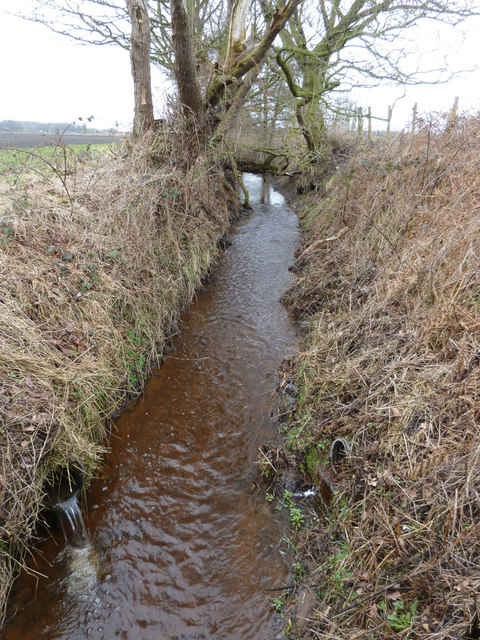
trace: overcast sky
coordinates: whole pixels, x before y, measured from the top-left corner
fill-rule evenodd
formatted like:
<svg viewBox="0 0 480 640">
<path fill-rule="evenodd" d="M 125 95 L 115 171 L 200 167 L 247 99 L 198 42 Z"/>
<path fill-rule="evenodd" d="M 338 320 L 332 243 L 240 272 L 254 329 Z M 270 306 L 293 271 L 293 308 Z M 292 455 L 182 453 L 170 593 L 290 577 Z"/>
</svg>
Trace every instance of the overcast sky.
<svg viewBox="0 0 480 640">
<path fill-rule="evenodd" d="M 97 47 L 77 44 L 52 32 L 44 26 L 31 23 L 7 14 L 7 10 L 16 11 L 28 10 L 29 0 L 0 0 L 0 119 L 73 122 L 80 117 L 94 116 L 93 126 L 104 128 L 118 123 L 122 129 L 129 128 L 133 119 L 133 91 L 128 53 L 116 47 Z M 395 103 L 394 123 L 397 128 L 407 124 L 414 103 L 418 102 L 419 112 L 446 111 L 452 106 L 455 96 L 460 96 L 460 110 L 480 110 L 480 70 L 476 69 L 440 86 L 412 87 L 407 90 L 406 95 Z M 448 64 L 453 71 L 471 69 L 480 65 L 480 18 L 470 22 L 465 40 L 457 33 L 443 31 L 439 36 L 436 27 L 429 32 L 420 31 L 416 36 L 420 44 L 426 44 L 431 52 L 424 61 L 433 66 L 443 66 L 446 53 Z M 401 89 L 384 86 L 378 89 L 357 90 L 351 96 L 364 108 L 371 106 L 374 115 L 385 116 L 389 105 L 405 92 Z M 161 106 L 165 87 L 160 74 L 154 73 L 154 101 Z"/>
<path fill-rule="evenodd" d="M 130 127 L 133 120 L 133 85 L 131 77 L 129 53 L 118 47 L 81 45 L 55 34 L 43 25 L 32 23 L 6 13 L 6 11 L 28 11 L 29 0 L 0 0 L 0 119 L 27 120 L 46 122 L 72 122 L 81 117 L 95 116 L 92 125 L 101 128 L 113 126 L 117 121 L 123 129 Z M 159 73 L 153 73 L 154 92 L 160 102 L 164 93 L 163 81 Z"/>
</svg>

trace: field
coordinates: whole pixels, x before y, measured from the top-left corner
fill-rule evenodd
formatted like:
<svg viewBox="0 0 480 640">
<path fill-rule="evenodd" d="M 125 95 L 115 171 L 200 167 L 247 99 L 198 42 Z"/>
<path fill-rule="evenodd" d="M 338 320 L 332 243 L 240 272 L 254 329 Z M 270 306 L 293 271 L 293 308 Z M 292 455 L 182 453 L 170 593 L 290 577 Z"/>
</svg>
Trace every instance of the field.
<svg viewBox="0 0 480 640">
<path fill-rule="evenodd" d="M 122 134 L 110 135 L 97 134 L 93 135 L 73 134 L 64 133 L 60 135 L 36 133 L 8 132 L 0 132 L 0 149 L 5 148 L 35 148 L 47 146 L 58 146 L 59 144 L 68 145 L 109 144 L 122 141 L 124 136 Z"/>
<path fill-rule="evenodd" d="M 65 183 L 67 175 L 74 175 L 78 169 L 92 161 L 99 155 L 108 153 L 117 145 L 105 144 L 87 144 L 69 145 L 57 144 L 33 148 L 0 148 L 0 178 L 11 182 L 30 173 L 34 173 L 46 179 L 56 175 Z"/>
</svg>

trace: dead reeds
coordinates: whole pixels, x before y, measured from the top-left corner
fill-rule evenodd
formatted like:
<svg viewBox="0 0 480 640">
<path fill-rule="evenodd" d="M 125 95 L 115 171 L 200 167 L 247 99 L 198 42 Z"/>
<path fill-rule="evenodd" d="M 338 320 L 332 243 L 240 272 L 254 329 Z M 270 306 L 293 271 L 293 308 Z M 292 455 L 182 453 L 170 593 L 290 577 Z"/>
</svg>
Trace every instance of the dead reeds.
<svg viewBox="0 0 480 640">
<path fill-rule="evenodd" d="M 353 449 L 335 481 L 338 487 L 327 523 L 305 530 L 300 544 L 310 570 L 323 585 L 303 632 L 305 638 L 479 638 L 478 612 L 480 537 L 480 399 L 480 118 L 468 118 L 446 125 L 443 120 L 426 123 L 418 135 L 398 135 L 390 142 L 379 143 L 352 153 L 350 160 L 338 168 L 323 197 L 313 194 L 304 201 L 305 242 L 299 254 L 299 277 L 285 298 L 308 325 L 307 350 L 296 361 L 295 384 L 300 388 L 297 421 L 290 430 L 289 443 L 314 461 L 335 437 L 347 438 Z M 297 428 L 308 420 L 308 430 Z"/>
<path fill-rule="evenodd" d="M 59 172 L 48 166 L 33 173 L 15 165 L 4 166 L 0 182 L 0 437 L 0 614 L 4 613 L 4 605 L 21 552 L 30 539 L 41 510 L 46 480 L 57 469 L 71 466 L 92 471 L 98 463 L 108 435 L 108 420 L 122 405 L 127 395 L 141 390 L 149 368 L 158 361 L 183 306 L 190 301 L 201 278 L 216 255 L 216 242 L 235 210 L 233 195 L 220 172 L 206 158 L 190 166 L 183 160 L 182 141 L 174 130 L 153 142 L 149 138 L 132 147 L 123 146 L 95 158 L 84 166 Z"/>
</svg>

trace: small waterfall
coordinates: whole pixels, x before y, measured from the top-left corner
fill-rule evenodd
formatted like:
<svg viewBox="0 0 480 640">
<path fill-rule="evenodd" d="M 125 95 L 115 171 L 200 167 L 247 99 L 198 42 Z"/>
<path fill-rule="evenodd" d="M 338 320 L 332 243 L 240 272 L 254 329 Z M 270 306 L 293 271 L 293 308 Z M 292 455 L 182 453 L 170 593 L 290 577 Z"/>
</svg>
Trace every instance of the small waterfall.
<svg viewBox="0 0 480 640">
<path fill-rule="evenodd" d="M 77 497 L 79 492 L 78 491 L 65 501 L 56 503 L 53 507 L 54 512 L 58 515 L 64 535 L 66 543 L 78 547 L 82 547 L 88 542 L 88 536 L 83 517 Z"/>
</svg>

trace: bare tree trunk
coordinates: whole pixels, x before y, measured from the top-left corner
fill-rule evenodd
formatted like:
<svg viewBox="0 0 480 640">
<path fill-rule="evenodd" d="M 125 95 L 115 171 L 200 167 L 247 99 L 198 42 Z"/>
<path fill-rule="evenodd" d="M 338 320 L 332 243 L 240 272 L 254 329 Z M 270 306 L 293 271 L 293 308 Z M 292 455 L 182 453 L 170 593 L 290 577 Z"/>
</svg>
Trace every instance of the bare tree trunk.
<svg viewBox="0 0 480 640">
<path fill-rule="evenodd" d="M 189 18 L 184 0 L 170 0 L 172 17 L 172 32 L 175 56 L 175 74 L 180 100 L 183 106 L 185 116 L 191 119 L 193 115 L 195 120 L 200 121 L 203 113 L 203 103 L 200 88 L 196 74 L 196 67 L 193 40 L 191 31 Z"/>
<path fill-rule="evenodd" d="M 133 132 L 136 137 L 153 128 L 154 119 L 151 86 L 150 63 L 150 27 L 146 0 L 126 0 L 131 23 L 131 45 L 130 50 L 131 68 L 134 85 L 135 110 Z"/>
<path fill-rule="evenodd" d="M 218 105 L 228 88 L 234 84 L 239 85 L 246 74 L 255 66 L 258 71 L 263 63 L 268 51 L 278 34 L 282 30 L 301 0 L 288 0 L 285 6 L 276 9 L 273 15 L 270 23 L 263 36 L 256 46 L 250 51 L 245 52 L 233 65 L 216 73 L 212 78 L 208 89 L 206 93 L 205 102 L 210 108 Z"/>
<path fill-rule="evenodd" d="M 228 37 L 228 44 L 226 62 L 226 67 L 231 66 L 238 57 L 244 52 L 246 45 L 246 26 L 248 14 L 251 6 L 252 0 L 235 0 L 232 7 L 230 17 L 230 23 Z"/>
</svg>

